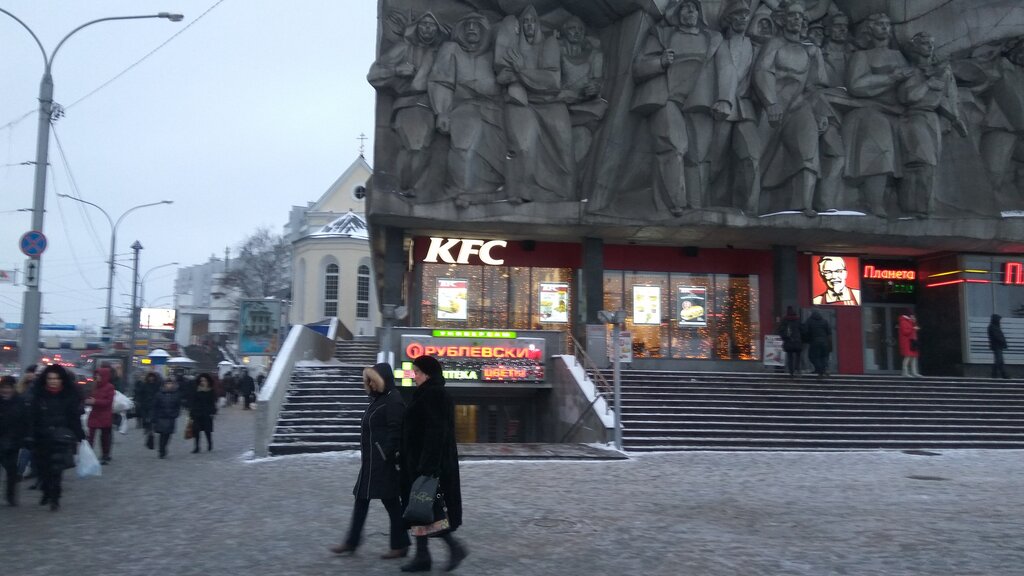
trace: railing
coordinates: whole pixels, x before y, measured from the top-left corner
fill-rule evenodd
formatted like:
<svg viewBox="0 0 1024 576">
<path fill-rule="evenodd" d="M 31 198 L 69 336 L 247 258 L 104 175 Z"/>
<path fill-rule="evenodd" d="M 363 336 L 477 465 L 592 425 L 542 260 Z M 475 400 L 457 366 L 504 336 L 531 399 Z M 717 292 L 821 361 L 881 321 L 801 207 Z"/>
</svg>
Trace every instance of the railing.
<svg viewBox="0 0 1024 576">
<path fill-rule="evenodd" d="M 607 408 L 606 413 L 611 413 L 616 407 L 611 406 L 614 398 L 614 388 L 604 377 L 600 370 L 575 338 L 569 334 L 571 352 L 577 363 L 582 366 L 587 377 L 594 385 L 596 394 L 586 409 L 581 411 L 580 415 L 574 423 L 565 433 L 559 443 L 565 443 L 575 432 L 594 405 L 603 397 Z"/>
</svg>

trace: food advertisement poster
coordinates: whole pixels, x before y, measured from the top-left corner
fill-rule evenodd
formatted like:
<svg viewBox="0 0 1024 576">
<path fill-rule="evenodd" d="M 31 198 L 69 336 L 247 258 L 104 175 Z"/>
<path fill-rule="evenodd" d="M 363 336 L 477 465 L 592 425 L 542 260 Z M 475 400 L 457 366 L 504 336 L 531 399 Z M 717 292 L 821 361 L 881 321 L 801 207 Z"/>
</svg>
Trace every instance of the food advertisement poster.
<svg viewBox="0 0 1024 576">
<path fill-rule="evenodd" d="M 679 322 L 681 326 L 695 326 L 702 327 L 707 325 L 707 318 L 706 314 L 707 302 L 707 287 L 680 286 L 678 289 L 678 298 Z"/>
<path fill-rule="evenodd" d="M 661 323 L 661 288 L 657 286 L 641 286 L 637 285 L 633 287 L 633 323 L 639 325 L 657 325 Z"/>
<path fill-rule="evenodd" d="M 568 323 L 568 294 L 569 288 L 568 284 L 562 283 L 540 283 L 539 299 L 540 322 L 545 323 Z"/>
<path fill-rule="evenodd" d="M 437 279 L 437 320 L 468 320 L 468 280 L 462 279 Z"/>
</svg>

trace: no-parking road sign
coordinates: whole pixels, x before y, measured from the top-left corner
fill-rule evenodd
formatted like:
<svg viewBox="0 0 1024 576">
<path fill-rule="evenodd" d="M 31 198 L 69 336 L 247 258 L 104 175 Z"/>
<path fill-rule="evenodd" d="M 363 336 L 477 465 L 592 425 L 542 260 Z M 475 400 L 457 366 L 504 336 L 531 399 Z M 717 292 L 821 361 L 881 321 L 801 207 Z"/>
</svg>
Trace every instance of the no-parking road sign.
<svg viewBox="0 0 1024 576">
<path fill-rule="evenodd" d="M 44 234 L 38 231 L 30 231 L 23 234 L 20 240 L 20 248 L 23 253 L 31 258 L 39 258 L 45 250 L 47 246 L 47 240 Z"/>
</svg>

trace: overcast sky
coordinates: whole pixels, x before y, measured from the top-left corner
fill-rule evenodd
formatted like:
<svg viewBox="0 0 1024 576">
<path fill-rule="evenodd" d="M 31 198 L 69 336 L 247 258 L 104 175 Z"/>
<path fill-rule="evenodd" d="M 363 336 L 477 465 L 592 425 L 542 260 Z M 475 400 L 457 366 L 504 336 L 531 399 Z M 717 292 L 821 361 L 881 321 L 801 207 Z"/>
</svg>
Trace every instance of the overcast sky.
<svg viewBox="0 0 1024 576">
<path fill-rule="evenodd" d="M 158 19 L 98 23 L 75 34 L 59 51 L 52 67 L 56 102 L 67 108 L 51 138 L 44 232 L 50 242 L 42 260 L 43 323 L 103 325 L 111 226 L 97 209 L 56 196 L 68 193 L 102 206 L 114 220 L 132 206 L 167 199 L 175 204 L 140 209 L 126 216 L 117 230 L 117 261 L 131 267 L 131 243 L 141 241 L 140 275 L 171 261 L 186 266 L 206 262 L 212 254 L 223 257 L 225 246 L 233 249 L 259 225 L 280 233 L 291 206 L 316 200 L 359 155 L 361 133 L 366 133 L 367 160 L 372 162 L 373 91 L 364 78 L 375 55 L 376 1 L 365 0 L 0 0 L 0 6 L 28 24 L 50 54 L 63 36 L 82 23 L 101 17 L 168 12 L 184 13 L 182 23 Z M 44 68 L 41 53 L 28 31 L 0 12 L 0 270 L 25 267 L 18 240 L 30 227 L 33 201 L 33 166 L 20 164 L 35 158 L 39 82 Z M 145 285 L 146 304 L 171 307 L 175 266 L 150 272 Z M 22 287 L 0 283 L 0 319 L 22 321 Z M 128 310 L 132 270 L 118 266 L 113 299 L 116 312 Z M 119 79 L 91 93 L 132 66 Z"/>
</svg>

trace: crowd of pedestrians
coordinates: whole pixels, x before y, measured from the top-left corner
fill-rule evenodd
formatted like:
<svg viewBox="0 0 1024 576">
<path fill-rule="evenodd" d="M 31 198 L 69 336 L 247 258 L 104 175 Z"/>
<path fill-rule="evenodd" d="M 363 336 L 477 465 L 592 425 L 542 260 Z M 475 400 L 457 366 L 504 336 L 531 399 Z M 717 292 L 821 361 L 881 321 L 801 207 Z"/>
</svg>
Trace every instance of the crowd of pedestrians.
<svg viewBox="0 0 1024 576">
<path fill-rule="evenodd" d="M 200 451 L 200 436 L 205 437 L 207 452 L 213 449 L 213 421 L 219 406 L 228 404 L 224 389 L 212 374 L 204 373 L 192 380 L 179 372 L 165 379 L 158 372 L 147 372 L 136 381 L 129 397 L 121 391 L 122 383 L 118 374 L 110 365 L 104 364 L 95 369 L 92 380 L 78 384 L 72 371 L 60 365 L 28 366 L 19 380 L 10 375 L 0 376 L 0 480 L 4 485 L 4 499 L 9 506 L 18 506 L 18 486 L 24 480 L 35 480 L 29 489 L 40 491 L 40 503 L 57 512 L 61 506 L 63 473 L 74 466 L 84 440 L 91 448 L 99 437 L 101 465 L 111 465 L 115 427 L 122 422 L 121 433 L 127 433 L 127 418 L 135 417 L 138 428 L 142 429 L 147 447 L 157 450 L 159 458 L 166 458 L 171 439 L 178 429 L 177 422 L 184 408 L 189 415 L 185 430 L 187 439 L 194 439 L 194 454 Z M 246 397 L 251 405 L 257 391 L 254 380 L 252 390 Z"/>
</svg>

